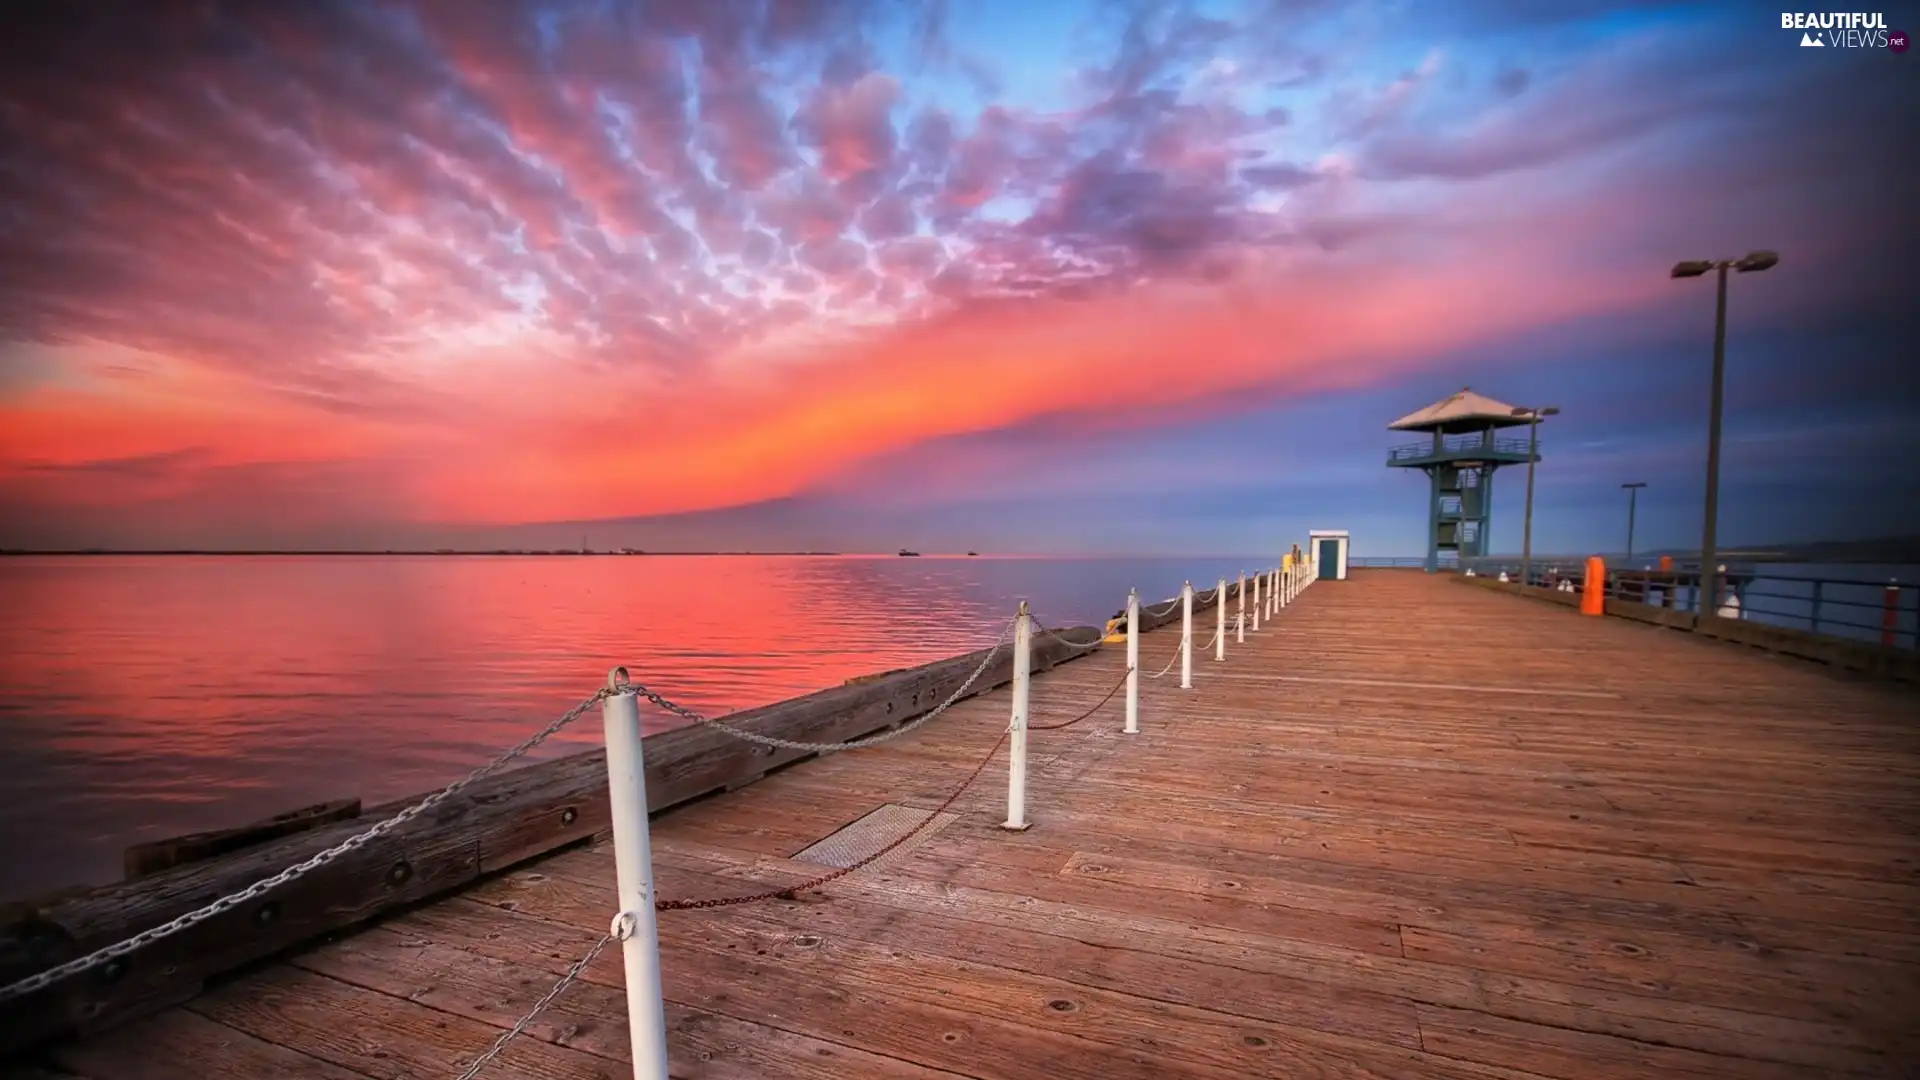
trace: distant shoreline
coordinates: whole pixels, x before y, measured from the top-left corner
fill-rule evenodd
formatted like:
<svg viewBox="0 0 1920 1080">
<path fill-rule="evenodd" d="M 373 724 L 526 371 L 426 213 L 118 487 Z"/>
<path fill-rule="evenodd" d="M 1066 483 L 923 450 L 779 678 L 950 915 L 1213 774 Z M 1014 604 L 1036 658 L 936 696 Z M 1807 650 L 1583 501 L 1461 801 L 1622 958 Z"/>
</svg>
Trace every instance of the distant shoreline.
<svg viewBox="0 0 1920 1080">
<path fill-rule="evenodd" d="M 0 557 L 288 557 L 361 558 L 394 557 L 425 558 L 517 557 L 521 558 L 680 557 L 905 557 L 894 551 L 729 550 L 557 549 L 14 549 L 0 548 Z M 1722 548 L 1718 555 L 1724 561 L 1754 564 L 1781 563 L 1865 563 L 1899 565 L 1920 565 L 1920 539 L 1898 537 L 1872 540 L 1756 545 Z M 992 555 L 956 551 L 915 553 L 916 557 L 961 559 L 1003 557 L 1074 559 L 1153 558 L 1158 556 L 1103 553 Z M 1651 560 L 1667 554 L 1679 561 L 1698 560 L 1698 551 L 1655 549 L 1636 553 L 1636 560 Z M 1568 561 L 1577 557 L 1535 553 L 1534 560 L 1544 563 Z M 1356 563 L 1371 558 L 1418 559 L 1422 556 L 1363 555 L 1355 553 Z M 1488 558 L 1518 560 L 1518 552 Z"/>
<path fill-rule="evenodd" d="M 417 557 L 463 557 L 486 556 L 517 557 L 628 557 L 751 556 L 770 557 L 870 555 L 894 557 L 891 552 L 784 551 L 686 551 L 487 549 L 405 550 L 195 549 L 107 549 L 61 550 L 0 549 L 0 557 L 124 557 L 128 556 L 209 557 L 380 557 L 394 556 Z M 952 557 L 966 557 L 955 552 Z"/>
</svg>

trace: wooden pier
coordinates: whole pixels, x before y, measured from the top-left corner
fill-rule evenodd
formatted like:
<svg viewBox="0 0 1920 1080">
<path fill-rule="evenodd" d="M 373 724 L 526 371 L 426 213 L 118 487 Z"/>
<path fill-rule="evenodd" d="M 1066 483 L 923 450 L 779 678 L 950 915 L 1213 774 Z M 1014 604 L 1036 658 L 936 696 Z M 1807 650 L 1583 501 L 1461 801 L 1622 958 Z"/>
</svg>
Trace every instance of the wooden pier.
<svg viewBox="0 0 1920 1080">
<path fill-rule="evenodd" d="M 923 836 L 870 868 L 793 898 L 659 917 L 672 1071 L 686 1078 L 911 1078 L 1428 1077 L 1448 1079 L 1898 1077 L 1920 1071 L 1920 705 L 1913 689 L 1622 619 L 1601 618 L 1408 570 L 1356 570 L 1350 581 L 1321 581 L 1220 662 L 1196 648 L 1194 690 L 1169 677 L 1144 683 L 1141 734 L 1122 735 L 1119 697 L 1075 726 L 1031 733 L 1027 832 L 1004 831 L 1005 751 Z M 570 849 L 242 974 L 187 1002 L 105 1033 L 42 1047 L 19 1077 L 380 1080 L 456 1077 L 605 933 L 614 909 L 613 860 L 603 846 Z M 1001 688 L 886 746 L 814 759 L 654 819 L 654 858 L 662 897 L 718 897 L 789 886 L 917 823 L 967 776 L 1008 725 L 1008 692 Z M 630 1077 L 620 958 L 609 949 L 481 1077 Z M 1033 680 L 1033 725 L 1069 720 L 1097 704 L 1123 675 L 1124 649 L 1106 648 Z M 1143 637 L 1142 670 L 1158 671 L 1179 642 L 1179 618 Z"/>
</svg>

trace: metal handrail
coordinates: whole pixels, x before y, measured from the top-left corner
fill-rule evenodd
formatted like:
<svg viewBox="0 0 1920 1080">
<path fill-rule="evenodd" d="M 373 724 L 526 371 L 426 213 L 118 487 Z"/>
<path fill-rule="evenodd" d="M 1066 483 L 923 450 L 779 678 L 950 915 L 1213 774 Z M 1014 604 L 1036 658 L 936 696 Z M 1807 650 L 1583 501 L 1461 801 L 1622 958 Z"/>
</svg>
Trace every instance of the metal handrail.
<svg viewBox="0 0 1920 1080">
<path fill-rule="evenodd" d="M 1845 640 L 1874 641 L 1889 647 L 1920 648 L 1920 586 L 1895 580 L 1861 580 L 1857 578 L 1797 577 L 1769 575 L 1749 566 L 1731 566 L 1723 573 L 1732 582 L 1722 586 L 1725 596 L 1739 603 L 1734 617 Z M 1664 603 L 1652 604 L 1690 613 L 1699 612 L 1702 573 L 1697 566 L 1658 571 L 1664 577 L 1636 577 L 1646 569 L 1608 568 L 1604 592 L 1609 598 L 1650 605 L 1649 597 L 1659 593 Z M 1528 584 L 1558 588 L 1564 580 L 1577 593 L 1585 590 L 1585 561 L 1537 560 L 1531 564 Z M 1479 557 L 1463 561 L 1461 572 L 1471 567 L 1477 575 L 1491 576 L 1504 570 L 1513 579 L 1519 578 L 1519 561 Z M 1828 614 L 1837 607 L 1843 616 L 1863 610 L 1883 613 L 1877 624 Z M 1829 595 L 1834 589 L 1877 590 L 1871 599 L 1858 595 Z M 1804 610 L 1790 610 L 1773 603 L 1754 604 L 1755 600 L 1806 606 Z M 1805 585 L 1805 591 L 1780 591 L 1783 586 Z"/>
<path fill-rule="evenodd" d="M 1529 440 L 1515 437 L 1500 437 L 1486 443 L 1477 432 L 1461 436 L 1444 436 L 1437 448 L 1431 441 L 1403 444 L 1389 448 L 1389 461 L 1415 460 L 1438 455 L 1464 454 L 1482 450 L 1500 453 L 1525 454 L 1529 451 Z"/>
</svg>

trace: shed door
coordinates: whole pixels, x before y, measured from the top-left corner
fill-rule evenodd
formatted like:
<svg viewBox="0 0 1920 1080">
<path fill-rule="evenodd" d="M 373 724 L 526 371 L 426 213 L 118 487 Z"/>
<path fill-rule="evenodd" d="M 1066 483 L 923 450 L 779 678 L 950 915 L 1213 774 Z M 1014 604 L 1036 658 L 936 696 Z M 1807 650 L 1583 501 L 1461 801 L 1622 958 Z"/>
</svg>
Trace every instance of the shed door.
<svg viewBox="0 0 1920 1080">
<path fill-rule="evenodd" d="M 1340 577 L 1340 569 L 1338 561 L 1338 539 L 1324 538 L 1319 541 L 1319 552 L 1318 559 L 1321 575 L 1325 577 L 1336 578 Z"/>
</svg>

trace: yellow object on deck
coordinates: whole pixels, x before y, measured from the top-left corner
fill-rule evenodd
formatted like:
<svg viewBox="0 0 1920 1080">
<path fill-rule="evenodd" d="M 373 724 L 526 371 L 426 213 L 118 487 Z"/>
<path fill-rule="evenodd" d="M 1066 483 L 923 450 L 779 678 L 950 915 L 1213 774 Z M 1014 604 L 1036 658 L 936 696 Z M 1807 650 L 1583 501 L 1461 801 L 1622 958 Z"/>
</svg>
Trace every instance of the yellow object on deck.
<svg viewBox="0 0 1920 1080">
<path fill-rule="evenodd" d="M 1109 620 L 1106 624 L 1103 643 L 1108 644 L 1124 643 L 1127 637 L 1126 620 L 1125 614 L 1121 614 Z"/>
</svg>

